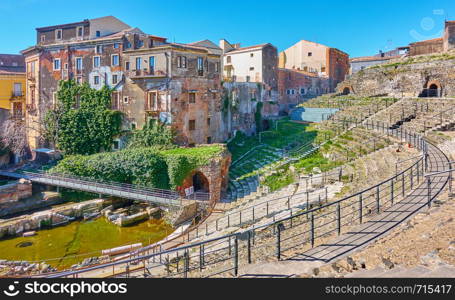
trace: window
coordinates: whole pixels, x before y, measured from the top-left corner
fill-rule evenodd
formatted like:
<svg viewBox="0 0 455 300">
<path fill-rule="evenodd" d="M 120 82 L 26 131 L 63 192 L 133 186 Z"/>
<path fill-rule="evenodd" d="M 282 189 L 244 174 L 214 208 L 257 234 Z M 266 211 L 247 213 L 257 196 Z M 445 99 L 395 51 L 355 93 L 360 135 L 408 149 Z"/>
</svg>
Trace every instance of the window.
<svg viewBox="0 0 455 300">
<path fill-rule="evenodd" d="M 154 56 L 150 56 L 149 59 L 149 70 L 150 74 L 154 74 L 155 68 L 155 58 Z"/>
<path fill-rule="evenodd" d="M 58 40 L 62 40 L 62 29 L 56 29 L 55 32 L 55 39 Z"/>
<path fill-rule="evenodd" d="M 40 39 L 42 43 L 44 43 L 46 39 L 46 36 L 45 35 L 41 35 L 41 38 Z"/>
<path fill-rule="evenodd" d="M 321 72 L 326 72 L 326 67 L 321 67 Z"/>
<path fill-rule="evenodd" d="M 197 64 L 198 76 L 203 76 L 204 72 L 203 67 L 203 62 L 204 62 L 202 57 L 198 57 L 197 60 Z"/>
<path fill-rule="evenodd" d="M 114 43 L 113 47 L 115 48 L 113 49 L 118 49 L 119 47 L 119 43 Z"/>
<path fill-rule="evenodd" d="M 130 62 L 125 62 L 125 68 L 127 71 L 130 70 Z"/>
<path fill-rule="evenodd" d="M 79 38 L 83 37 L 84 34 L 84 30 L 83 26 L 79 26 L 78 28 L 77 26 L 77 37 Z"/>
<path fill-rule="evenodd" d="M 178 56 L 177 65 L 178 68 L 187 68 L 187 58 L 184 56 Z"/>
<path fill-rule="evenodd" d="M 100 37 L 101 36 L 101 32 L 100 31 L 96 31 L 96 37 Z"/>
<path fill-rule="evenodd" d="M 64 65 L 64 69 L 67 70 L 68 70 L 68 63 L 65 63 Z"/>
<path fill-rule="evenodd" d="M 120 148 L 120 141 L 118 140 L 114 140 L 113 143 L 113 150 L 119 150 Z"/>
<path fill-rule="evenodd" d="M 137 58 L 136 59 L 136 68 L 134 69 L 138 70 L 141 70 L 141 63 L 142 61 L 140 57 L 139 57 Z"/>
<path fill-rule="evenodd" d="M 300 89 L 300 94 L 304 95 L 305 93 L 305 89 L 303 88 Z"/>
<path fill-rule="evenodd" d="M 308 52 L 308 57 L 311 57 L 312 56 L 312 52 Z"/>
<path fill-rule="evenodd" d="M 96 75 L 95 77 L 94 75 L 94 85 L 99 85 L 100 83 L 100 77 Z"/>
<path fill-rule="evenodd" d="M 211 137 L 207 137 L 207 144 L 211 144 L 212 142 L 212 138 Z"/>
<path fill-rule="evenodd" d="M 82 70 L 83 68 L 83 62 L 81 57 L 77 57 L 76 60 L 76 70 Z"/>
<path fill-rule="evenodd" d="M 250 69 L 250 71 L 254 71 L 255 68 L 254 67 L 250 67 L 249 71 Z"/>
<path fill-rule="evenodd" d="M 20 83 L 14 83 L 14 92 L 13 92 L 15 97 L 19 97 L 22 96 L 22 84 Z"/>
<path fill-rule="evenodd" d="M 131 130 L 136 130 L 137 126 L 137 124 L 133 122 L 132 124 L 131 122 Z"/>
<path fill-rule="evenodd" d="M 119 66 L 119 56 L 118 54 L 114 54 L 113 56 L 112 54 L 111 60 L 112 60 L 111 62 L 112 66 Z"/>
<path fill-rule="evenodd" d="M 220 64 L 221 63 L 217 62 L 215 64 L 215 72 L 218 72 L 216 73 L 220 72 Z"/>
<path fill-rule="evenodd" d="M 129 41 L 127 41 L 125 47 L 126 48 L 128 49 L 131 48 L 132 45 L 131 44 Z"/>
<path fill-rule="evenodd" d="M 207 118 L 207 125 L 210 126 L 211 124 L 211 118 Z"/>
<path fill-rule="evenodd" d="M 231 60 L 231 56 L 227 56 L 227 63 L 231 63 L 232 59 Z"/>
<path fill-rule="evenodd" d="M 194 120 L 189 120 L 189 129 L 190 131 L 194 131 L 196 126 L 196 121 Z"/>
<path fill-rule="evenodd" d="M 117 84 L 118 82 L 118 75 L 114 74 L 113 76 L 112 74 L 112 84 Z"/>
<path fill-rule="evenodd" d="M 143 47 L 144 44 L 142 40 L 140 40 L 137 42 L 137 46 L 138 48 Z"/>
<path fill-rule="evenodd" d="M 101 54 L 103 51 L 103 46 L 101 45 L 97 45 L 96 48 L 96 52 L 97 54 Z"/>
<path fill-rule="evenodd" d="M 93 67 L 96 68 L 100 67 L 100 56 L 95 56 L 93 59 Z"/>
<path fill-rule="evenodd" d="M 54 67 L 54 71 L 62 70 L 61 69 L 61 60 L 59 59 L 54 59 L 54 64 L 53 62 Z"/>
<path fill-rule="evenodd" d="M 254 57 L 254 53 L 252 53 L 251 52 L 250 57 Z"/>
<path fill-rule="evenodd" d="M 189 93 L 189 103 L 196 103 L 196 93 Z"/>
<path fill-rule="evenodd" d="M 250 82 L 250 76 L 246 76 L 246 82 Z"/>
<path fill-rule="evenodd" d="M 78 84 L 82 84 L 82 76 L 81 78 L 80 76 L 76 78 L 77 85 Z"/>
<path fill-rule="evenodd" d="M 123 99 L 123 103 L 128 104 L 129 102 L 129 97 L 128 96 L 124 96 Z"/>
</svg>

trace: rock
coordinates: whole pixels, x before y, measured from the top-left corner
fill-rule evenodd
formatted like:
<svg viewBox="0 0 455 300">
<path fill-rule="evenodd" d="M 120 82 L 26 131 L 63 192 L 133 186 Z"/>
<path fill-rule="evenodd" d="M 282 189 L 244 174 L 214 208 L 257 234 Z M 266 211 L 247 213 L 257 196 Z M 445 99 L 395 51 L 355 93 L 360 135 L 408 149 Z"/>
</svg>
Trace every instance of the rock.
<svg viewBox="0 0 455 300">
<path fill-rule="evenodd" d="M 395 266 L 393 262 L 389 259 L 383 257 L 382 260 L 382 262 L 385 268 L 389 269 L 393 269 Z"/>
<path fill-rule="evenodd" d="M 312 274 L 316 276 L 318 276 L 320 272 L 320 269 L 316 267 L 312 269 Z"/>
<path fill-rule="evenodd" d="M 358 267 L 356 263 L 352 257 L 347 257 L 346 260 L 347 264 L 353 269 L 351 270 L 357 270 L 358 268 Z"/>
<path fill-rule="evenodd" d="M 48 271 L 50 268 L 50 266 L 49 265 L 45 263 L 41 263 L 39 267 L 39 271 L 43 273 Z"/>
<path fill-rule="evenodd" d="M 362 258 L 358 260 L 358 264 L 361 269 L 366 269 L 366 260 Z"/>
</svg>

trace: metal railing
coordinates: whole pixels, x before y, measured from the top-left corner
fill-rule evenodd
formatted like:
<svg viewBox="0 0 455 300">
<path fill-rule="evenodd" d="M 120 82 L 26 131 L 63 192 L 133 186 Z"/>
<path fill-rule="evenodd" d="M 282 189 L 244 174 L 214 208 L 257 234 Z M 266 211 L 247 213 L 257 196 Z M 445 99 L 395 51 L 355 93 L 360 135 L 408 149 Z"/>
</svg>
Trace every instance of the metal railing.
<svg viewBox="0 0 455 300">
<path fill-rule="evenodd" d="M 182 205 L 182 199 L 186 199 L 200 201 L 206 201 L 210 200 L 210 194 L 198 192 L 186 197 L 181 197 L 178 192 L 174 191 L 116 182 L 83 177 L 65 174 L 52 174 L 44 172 L 28 172 L 26 171 L 19 173 L 1 171 L 0 175 L 17 178 L 24 178 L 39 183 L 98 194 L 114 196 L 122 198 L 149 202 L 169 206 L 178 206 Z"/>
<path fill-rule="evenodd" d="M 247 229 L 243 232 L 238 232 L 169 250 L 149 249 L 147 254 L 103 265 L 49 275 L 48 277 L 96 277 L 102 271 L 107 272 L 112 269 L 111 276 L 134 277 L 138 276 L 153 277 L 207 277 L 231 274 L 235 276 L 239 275 L 239 267 L 246 264 L 262 261 L 267 257 L 275 257 L 279 260 L 284 253 L 298 249 L 310 249 L 315 246 L 317 241 L 326 238 L 334 237 L 343 233 L 353 226 L 361 224 L 406 198 L 409 193 L 420 189 L 426 171 L 435 171 L 438 167 L 438 158 L 448 160 L 445 155 L 417 134 L 406 130 L 390 130 L 389 124 L 367 121 L 362 124 L 367 127 L 398 138 L 408 143 L 412 144 L 425 155 L 408 168 L 388 179 L 380 183 L 339 200 L 313 208 L 308 206 L 262 225 Z M 448 178 L 434 176 L 428 190 L 428 203 L 432 201 L 447 184 Z"/>
</svg>

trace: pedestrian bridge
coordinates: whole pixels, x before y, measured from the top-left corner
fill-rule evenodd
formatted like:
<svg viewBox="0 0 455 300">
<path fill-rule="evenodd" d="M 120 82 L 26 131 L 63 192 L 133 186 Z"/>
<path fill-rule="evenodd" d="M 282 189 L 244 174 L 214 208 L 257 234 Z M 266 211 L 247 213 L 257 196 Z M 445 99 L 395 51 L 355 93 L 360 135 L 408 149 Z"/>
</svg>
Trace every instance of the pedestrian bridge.
<svg viewBox="0 0 455 300">
<path fill-rule="evenodd" d="M 208 193 L 196 193 L 185 198 L 181 197 L 178 192 L 169 190 L 150 188 L 114 182 L 97 181 L 93 179 L 73 176 L 68 175 L 52 174 L 41 172 L 16 172 L 0 171 L 0 176 L 18 179 L 26 179 L 32 182 L 47 185 L 65 188 L 108 196 L 112 196 L 127 199 L 153 203 L 162 206 L 181 206 L 183 200 L 209 201 L 210 197 Z"/>
</svg>

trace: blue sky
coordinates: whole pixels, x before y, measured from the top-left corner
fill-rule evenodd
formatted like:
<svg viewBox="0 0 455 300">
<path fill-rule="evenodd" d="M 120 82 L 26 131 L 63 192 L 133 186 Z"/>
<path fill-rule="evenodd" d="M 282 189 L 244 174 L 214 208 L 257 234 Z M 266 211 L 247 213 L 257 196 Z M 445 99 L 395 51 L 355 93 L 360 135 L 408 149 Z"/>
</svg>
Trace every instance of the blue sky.
<svg viewBox="0 0 455 300">
<path fill-rule="evenodd" d="M 222 37 L 233 43 L 238 42 L 245 46 L 269 42 L 283 50 L 302 39 L 318 42 L 347 52 L 351 57 L 376 54 L 380 50 L 387 50 L 419 40 L 440 37 L 445 18 L 455 20 L 455 1 L 451 0 L 428 1 L 380 0 L 371 1 L 337 0 L 315 1 L 299 0 L 280 0 L 276 1 L 260 0 L 210 0 L 171 0 L 127 0 L 75 0 L 71 1 L 43 0 L 0 0 L 0 32 L 2 39 L 0 46 L 0 53 L 16 53 L 35 43 L 35 28 L 44 26 L 75 22 L 80 20 L 108 15 L 114 15 L 131 26 L 140 28 L 147 33 L 167 37 L 170 41 L 189 42 L 207 39 L 217 42 Z"/>
</svg>

